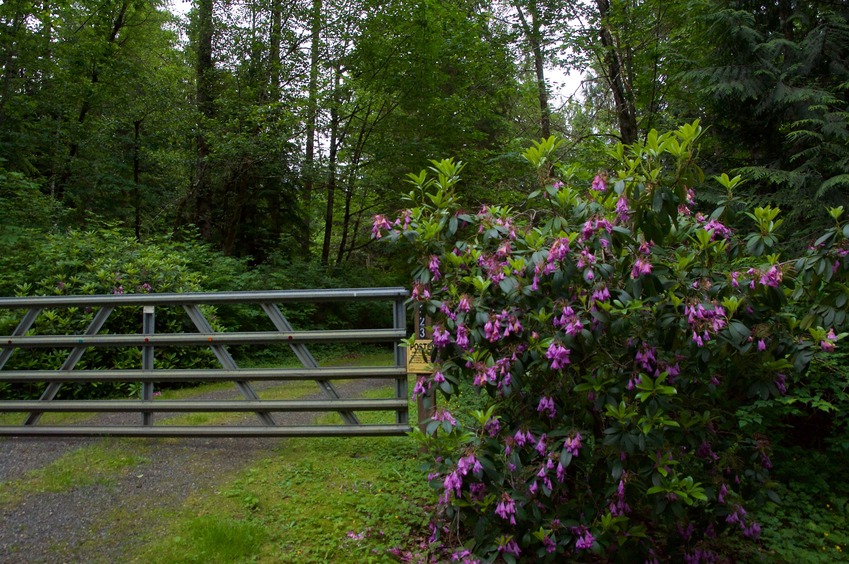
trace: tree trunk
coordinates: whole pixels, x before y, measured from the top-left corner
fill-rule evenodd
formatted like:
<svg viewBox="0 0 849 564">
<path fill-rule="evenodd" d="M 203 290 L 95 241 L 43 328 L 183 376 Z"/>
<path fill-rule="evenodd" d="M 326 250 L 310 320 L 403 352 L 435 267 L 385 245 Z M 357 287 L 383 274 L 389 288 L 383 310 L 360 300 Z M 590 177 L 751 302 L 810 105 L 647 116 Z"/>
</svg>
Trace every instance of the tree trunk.
<svg viewBox="0 0 849 564">
<path fill-rule="evenodd" d="M 269 41 L 270 46 L 269 57 L 269 71 L 268 99 L 272 105 L 280 102 L 281 46 L 282 15 L 281 0 L 273 0 L 272 5 L 271 25 Z M 279 175 L 268 179 L 269 185 L 269 193 L 268 200 L 270 220 L 271 244 L 276 245 L 282 232 L 281 194 L 282 186 Z"/>
<path fill-rule="evenodd" d="M 341 71 L 338 67 L 335 69 L 333 102 L 331 108 L 330 133 L 330 141 L 328 161 L 328 172 L 327 181 L 324 237 L 321 256 L 321 262 L 325 265 L 329 264 L 330 250 L 333 226 L 336 185 L 337 181 L 336 170 L 337 148 L 339 141 L 339 104 L 338 93 Z"/>
<path fill-rule="evenodd" d="M 17 74 L 16 56 L 17 46 L 15 37 L 22 27 L 23 16 L 21 12 L 16 11 L 10 26 L 8 26 L 7 36 L 4 40 L 3 50 L 5 51 L 5 55 L 3 63 L 2 82 L 2 89 L 0 89 L 0 132 L 5 132 L 4 125 L 6 104 L 12 91 L 12 84 Z"/>
<path fill-rule="evenodd" d="M 193 221 L 198 228 L 201 236 L 206 241 L 211 241 L 212 237 L 211 196 L 212 198 L 211 181 L 207 166 L 207 160 L 210 154 L 210 148 L 206 134 L 208 123 L 214 116 L 213 76 L 214 70 L 212 55 L 213 23 L 213 0 L 197 0 L 198 16 L 198 37 L 196 75 L 196 100 L 200 121 L 197 128 L 196 139 L 196 153 Z"/>
<path fill-rule="evenodd" d="M 633 93 L 629 87 L 630 81 L 626 75 L 626 60 L 617 44 L 611 31 L 609 20 L 610 12 L 610 0 L 596 0 L 600 18 L 600 38 L 604 53 L 604 63 L 607 75 L 606 79 L 612 92 L 620 131 L 620 140 L 627 145 L 637 141 L 638 134 L 635 104 L 633 98 Z"/>
<path fill-rule="evenodd" d="M 304 171 L 304 188 L 305 234 L 302 244 L 302 254 L 306 257 L 310 257 L 310 247 L 312 231 L 311 205 L 314 186 L 315 168 L 315 143 L 317 120 L 318 75 L 322 5 L 322 0 L 313 0 L 310 58 L 310 69 L 308 89 L 308 101 L 306 125 L 306 141 Z"/>
<path fill-rule="evenodd" d="M 352 188 L 349 184 L 345 189 L 345 200 L 343 217 L 342 222 L 342 231 L 340 244 L 337 250 L 336 263 L 337 267 L 342 264 L 346 245 L 350 227 L 351 213 Z"/>
<path fill-rule="evenodd" d="M 549 99 L 545 75 L 544 63 L 545 64 L 542 42 L 541 29 L 536 0 L 531 0 L 529 8 L 531 20 L 529 24 L 521 6 L 518 2 L 514 5 L 524 34 L 528 42 L 532 52 L 537 83 L 537 89 L 540 112 L 540 128 L 541 136 L 546 139 L 551 136 Z"/>
<path fill-rule="evenodd" d="M 134 127 L 133 162 L 133 174 L 134 214 L 134 228 L 136 240 L 141 240 L 140 234 L 141 220 L 141 197 L 140 174 L 140 138 L 141 120 L 134 120 Z"/>
</svg>

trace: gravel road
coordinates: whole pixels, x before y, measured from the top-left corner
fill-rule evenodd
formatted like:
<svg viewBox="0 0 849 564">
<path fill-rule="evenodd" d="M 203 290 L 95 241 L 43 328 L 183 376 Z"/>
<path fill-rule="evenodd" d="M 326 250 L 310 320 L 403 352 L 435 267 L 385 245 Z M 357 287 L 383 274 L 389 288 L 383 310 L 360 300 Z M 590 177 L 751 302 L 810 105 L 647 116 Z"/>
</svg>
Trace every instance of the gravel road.
<svg viewBox="0 0 849 564">
<path fill-rule="evenodd" d="M 22 501 L 0 506 L 0 563 L 45 562 L 129 562 L 143 539 L 142 533 L 157 528 L 155 517 L 181 507 L 188 498 L 212 493 L 230 477 L 259 459 L 269 456 L 284 439 L 265 438 L 149 439 L 120 439 L 119 445 L 127 445 L 129 455 L 135 450 L 143 452 L 145 462 L 119 472 L 105 483 L 97 483 L 58 493 L 43 492 L 27 495 Z M 75 449 L 107 439 L 88 439 L 10 438 L 0 440 L 0 481 L 13 480 L 47 465 Z M 357 397 L 367 390 L 388 385 L 385 380 L 361 380 L 336 385 L 341 397 Z M 314 419 L 314 413 L 275 413 L 274 418 L 282 425 L 306 424 Z M 228 392 L 204 395 L 202 399 L 219 399 L 233 396 Z M 97 420 L 114 424 L 109 418 L 121 415 L 102 415 Z M 245 424 L 255 424 L 255 416 L 245 416 Z M 320 399 L 323 395 L 317 394 L 306 399 Z"/>
</svg>

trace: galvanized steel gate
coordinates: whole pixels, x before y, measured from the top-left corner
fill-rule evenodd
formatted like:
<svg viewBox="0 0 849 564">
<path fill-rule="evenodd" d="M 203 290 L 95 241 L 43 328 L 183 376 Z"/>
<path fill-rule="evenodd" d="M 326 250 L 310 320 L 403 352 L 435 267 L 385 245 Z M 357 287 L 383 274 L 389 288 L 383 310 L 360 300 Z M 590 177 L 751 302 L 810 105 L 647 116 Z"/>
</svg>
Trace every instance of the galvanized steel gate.
<svg viewBox="0 0 849 564">
<path fill-rule="evenodd" d="M 22 425 L 0 425 L 0 436 L 75 436 L 100 435 L 150 437 L 177 436 L 373 436 L 400 435 L 409 431 L 405 354 L 399 343 L 406 335 L 405 300 L 408 294 L 404 288 L 370 288 L 358 289 L 168 294 L 137 294 L 0 298 L 0 308 L 21 312 L 22 318 L 11 335 L 0 337 L 0 382 L 48 382 L 47 387 L 39 401 L 0 401 L 0 411 L 29 413 Z M 312 302 L 364 301 L 390 302 L 392 310 L 392 327 L 377 329 L 295 331 L 277 304 Z M 353 343 L 394 343 L 394 366 L 321 368 L 306 346 L 311 343 Z M 276 330 L 248 332 L 216 332 L 201 309 L 200 305 L 257 304 L 266 314 Z M 244 399 L 216 401 L 154 400 L 154 382 L 233 381 Z M 240 369 L 226 345 L 287 343 L 303 366 L 299 368 Z M 142 383 L 141 400 L 55 400 L 64 383 L 122 381 Z M 261 424 L 253 426 L 189 426 L 155 425 L 154 412 L 255 412 Z M 83 335 L 33 335 L 30 331 L 42 311 L 76 307 L 97 310 Z M 217 369 L 155 369 L 155 348 L 171 346 L 210 347 L 222 367 Z M 136 347 L 142 350 L 141 367 L 129 370 L 74 370 L 87 349 L 98 347 Z M 37 424 L 44 412 L 139 412 L 141 424 L 102 426 L 76 425 L 49 426 Z M 251 381 L 270 381 L 316 380 L 327 400 L 260 400 Z M 14 352 L 23 348 L 71 349 L 59 370 L 2 370 Z M 331 381 L 363 378 L 385 379 L 395 385 L 393 399 L 341 399 Z M 198 332 L 194 333 L 155 333 L 155 308 L 181 306 Z M 141 332 L 137 334 L 100 334 L 109 316 L 118 307 L 141 308 Z M 336 411 L 342 416 L 343 425 L 277 425 L 273 412 L 308 412 Z M 395 424 L 361 424 L 355 411 L 395 411 Z"/>
</svg>

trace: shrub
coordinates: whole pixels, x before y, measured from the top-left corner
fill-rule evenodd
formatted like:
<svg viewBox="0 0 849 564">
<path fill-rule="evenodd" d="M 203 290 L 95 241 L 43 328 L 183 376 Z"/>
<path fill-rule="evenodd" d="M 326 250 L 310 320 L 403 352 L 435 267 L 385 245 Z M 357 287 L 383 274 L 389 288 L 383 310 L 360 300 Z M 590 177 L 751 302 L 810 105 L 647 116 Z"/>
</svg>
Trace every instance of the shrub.
<svg viewBox="0 0 849 564">
<path fill-rule="evenodd" d="M 849 226 L 840 224 L 842 209 L 830 210 L 836 225 L 797 260 L 782 259 L 776 251 L 779 210 L 768 206 L 749 211 L 733 195 L 740 178 L 715 177 L 728 195 L 710 215 L 693 212 L 694 190 L 705 181 L 695 161 L 699 122 L 665 134 L 651 133 L 644 143 L 614 148 L 615 172 L 594 175 L 553 163 L 557 140 L 542 140 L 524 154 L 540 171 L 541 187 L 521 210 L 488 205 L 473 213 L 462 209 L 454 192 L 462 166 L 450 160 L 433 163 L 432 171 L 410 176 L 412 206 L 394 222 L 376 215 L 373 234 L 406 247 L 418 259 L 412 298 L 432 315 L 435 372 L 417 383 L 416 394 L 435 388 L 448 399 L 470 382 L 484 398 L 478 410 L 457 402 L 437 409 L 421 439 L 431 455 L 427 477 L 439 496 L 439 519 L 434 527 L 433 544 L 457 548 L 452 557 L 467 560 L 663 560 L 710 561 L 743 538 L 756 539 L 761 529 L 744 508 L 774 496 L 770 475 L 774 407 L 804 387 L 806 369 L 814 357 L 833 351 L 845 318 Z M 750 220 L 752 234 L 739 233 L 727 225 L 733 214 Z"/>
<path fill-rule="evenodd" d="M 182 244 L 173 244 L 165 240 L 142 244 L 114 227 L 107 226 L 95 229 L 48 233 L 26 240 L 26 253 L 13 247 L 0 258 L 0 269 L 7 277 L 0 291 L 4 295 L 90 295 L 95 294 L 188 292 L 201 291 L 203 276 L 190 268 L 191 258 L 184 253 Z M 43 310 L 32 329 L 39 334 L 76 334 L 84 332 L 96 313 L 92 308 L 62 308 Z M 80 369 L 125 369 L 141 367 L 141 349 L 113 347 L 88 349 L 76 366 Z M 215 366 L 215 359 L 207 348 L 166 348 L 156 352 L 156 368 L 198 368 Z M 15 351 L 5 369 L 59 369 L 68 353 L 66 349 L 31 349 Z M 84 397 L 125 396 L 138 388 L 130 383 L 92 383 L 64 386 L 60 397 Z M 139 333 L 142 327 L 142 307 L 116 307 L 100 333 Z M 181 308 L 156 308 L 156 332 L 197 331 Z M 0 397 L 38 397 L 45 385 L 17 385 L 1 384 Z M 0 333 L 9 335 L 24 313 L 0 309 Z M 213 309 L 206 308 L 211 323 L 216 323 Z"/>
</svg>

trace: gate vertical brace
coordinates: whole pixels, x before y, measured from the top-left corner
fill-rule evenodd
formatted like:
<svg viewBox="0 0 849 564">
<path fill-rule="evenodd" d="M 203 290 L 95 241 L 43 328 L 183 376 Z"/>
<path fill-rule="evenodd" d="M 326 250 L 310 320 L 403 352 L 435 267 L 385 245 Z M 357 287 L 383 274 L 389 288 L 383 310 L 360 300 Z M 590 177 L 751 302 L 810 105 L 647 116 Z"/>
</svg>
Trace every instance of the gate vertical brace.
<svg viewBox="0 0 849 564">
<path fill-rule="evenodd" d="M 400 299 L 393 300 L 393 321 L 394 329 L 402 332 L 406 332 L 406 313 L 404 301 Z M 402 367 L 406 366 L 406 351 L 401 347 L 401 343 L 396 340 L 393 344 L 394 349 L 395 367 Z M 407 399 L 408 387 L 407 376 L 396 378 L 396 399 Z M 396 424 L 408 424 L 409 418 L 408 410 L 396 411 Z"/>
<path fill-rule="evenodd" d="M 155 306 L 144 305 L 143 308 L 143 335 L 153 335 L 155 332 Z M 154 370 L 154 349 L 153 345 L 145 345 L 142 349 L 142 370 Z M 142 383 L 142 399 L 146 401 L 153 399 L 154 383 L 146 381 Z M 142 424 L 148 426 L 153 424 L 153 412 L 142 412 Z"/>
<path fill-rule="evenodd" d="M 42 308 L 34 307 L 29 309 L 13 332 L 11 336 L 15 337 L 24 335 L 30 328 L 43 309 Z M 0 369 L 1 371 L 5 364 L 17 348 L 8 348 L 0 352 Z"/>
<path fill-rule="evenodd" d="M 209 334 L 216 333 L 196 304 L 186 304 L 183 307 L 195 325 L 199 332 Z M 224 369 L 238 371 L 238 366 L 224 345 L 219 345 L 211 344 L 210 347 Z M 238 380 L 235 383 L 239 390 L 246 399 L 253 400 L 259 400 L 259 397 L 248 381 Z M 269 412 L 256 412 L 257 415 L 264 424 L 270 426 L 277 426 Z"/>
<path fill-rule="evenodd" d="M 88 326 L 84 335 L 91 336 L 98 333 L 114 309 L 114 306 L 103 306 L 98 311 L 94 318 Z M 66 371 L 72 371 L 86 350 L 87 346 L 79 346 L 73 348 L 59 370 Z M 55 398 L 62 386 L 62 383 L 56 382 L 50 382 L 42 394 L 39 401 L 51 401 Z M 31 412 L 23 425 L 35 425 L 41 417 L 42 412 Z"/>
<path fill-rule="evenodd" d="M 266 313 L 277 330 L 281 332 L 294 332 L 293 328 L 286 318 L 274 303 L 260 303 L 261 307 Z M 301 363 L 308 368 L 319 368 L 318 363 L 305 345 L 300 343 L 290 343 L 290 347 L 293 352 Z M 328 398 L 335 399 L 341 399 L 335 388 L 330 381 L 324 380 L 316 380 L 316 382 Z M 340 415 L 347 425 L 359 425 L 360 421 L 352 411 L 339 411 Z"/>
</svg>

